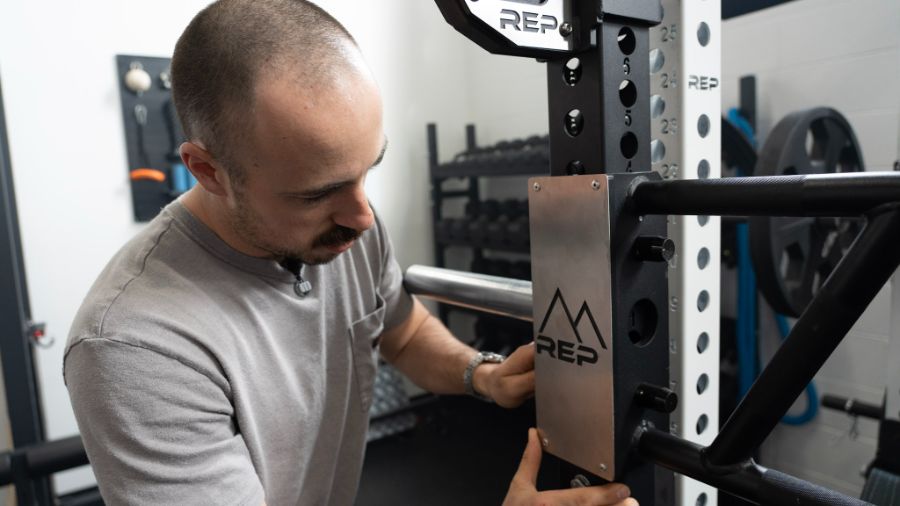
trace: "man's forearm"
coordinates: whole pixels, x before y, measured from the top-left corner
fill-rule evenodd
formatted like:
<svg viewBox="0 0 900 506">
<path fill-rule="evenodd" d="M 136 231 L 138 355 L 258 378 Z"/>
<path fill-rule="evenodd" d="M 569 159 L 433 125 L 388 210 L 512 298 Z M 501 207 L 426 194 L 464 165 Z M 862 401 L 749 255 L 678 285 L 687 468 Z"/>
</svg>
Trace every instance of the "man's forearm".
<svg viewBox="0 0 900 506">
<path fill-rule="evenodd" d="M 457 339 L 441 321 L 428 312 L 414 329 L 410 338 L 391 356 L 385 355 L 387 359 L 417 385 L 429 391 L 440 394 L 464 394 L 463 372 L 476 351 Z M 484 377 L 496 364 L 482 364 L 476 369 L 473 381 L 476 391 L 486 395 L 486 389 L 483 385 Z M 417 303 L 418 307 L 427 312 L 425 308 Z"/>
<path fill-rule="evenodd" d="M 419 386 L 429 391 L 440 394 L 460 394 L 464 392 L 463 373 L 467 363 L 475 353 L 473 349 L 456 339 L 440 320 L 429 314 L 393 361 L 393 364 Z"/>
</svg>

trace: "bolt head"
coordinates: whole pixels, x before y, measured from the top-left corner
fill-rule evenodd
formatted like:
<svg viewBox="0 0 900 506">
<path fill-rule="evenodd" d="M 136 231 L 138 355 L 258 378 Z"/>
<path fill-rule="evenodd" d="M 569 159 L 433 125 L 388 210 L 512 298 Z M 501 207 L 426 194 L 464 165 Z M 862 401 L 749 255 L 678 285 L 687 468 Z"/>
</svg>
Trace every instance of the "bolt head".
<svg viewBox="0 0 900 506">
<path fill-rule="evenodd" d="M 600 188 L 600 182 L 597 180 L 593 180 L 591 184 L 592 189 L 595 190 L 599 190 Z"/>
<path fill-rule="evenodd" d="M 571 24 L 567 22 L 563 22 L 565 23 L 562 23 L 559 29 L 560 34 L 564 37 L 568 37 L 572 35 L 573 31 L 573 28 Z"/>
<path fill-rule="evenodd" d="M 601 471 L 606 472 L 608 468 L 606 464 L 605 463 L 601 463 L 599 467 Z"/>
<path fill-rule="evenodd" d="M 546 438 L 542 438 L 541 441 L 542 446 L 546 448 L 547 447 L 549 447 L 549 440 Z"/>
<path fill-rule="evenodd" d="M 537 192 L 541 190 L 541 186 L 539 183 L 535 182 L 533 185 L 533 189 L 536 193 Z"/>
</svg>

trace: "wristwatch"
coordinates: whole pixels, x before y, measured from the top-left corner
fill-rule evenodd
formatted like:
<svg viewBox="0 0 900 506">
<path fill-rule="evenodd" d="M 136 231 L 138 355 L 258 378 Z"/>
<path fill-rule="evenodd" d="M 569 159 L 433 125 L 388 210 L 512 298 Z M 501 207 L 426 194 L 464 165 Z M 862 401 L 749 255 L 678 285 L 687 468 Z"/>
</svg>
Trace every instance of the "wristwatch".
<svg viewBox="0 0 900 506">
<path fill-rule="evenodd" d="M 477 367 L 483 363 L 500 363 L 504 361 L 506 357 L 497 353 L 487 352 L 478 352 L 469 362 L 465 370 L 463 378 L 465 388 L 465 392 L 469 395 L 488 402 L 492 402 L 491 398 L 482 395 L 475 391 L 473 382 L 474 372 Z"/>
</svg>

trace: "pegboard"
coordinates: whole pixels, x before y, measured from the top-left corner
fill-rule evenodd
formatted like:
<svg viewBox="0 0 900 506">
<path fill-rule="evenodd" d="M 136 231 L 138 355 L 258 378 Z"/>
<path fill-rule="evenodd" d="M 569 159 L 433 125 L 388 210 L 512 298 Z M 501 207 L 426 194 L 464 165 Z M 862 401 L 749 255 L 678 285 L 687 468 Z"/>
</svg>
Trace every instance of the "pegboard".
<svg viewBox="0 0 900 506">
<path fill-rule="evenodd" d="M 131 186 L 135 219 L 140 222 L 149 221 L 167 204 L 194 184 L 195 180 L 182 164 L 177 148 L 185 139 L 171 99 L 170 58 L 126 55 L 117 55 L 117 67 L 128 163 L 127 171 Z M 140 67 L 149 74 L 151 80 L 149 89 L 138 94 L 126 86 L 126 74 L 134 67 Z"/>
</svg>

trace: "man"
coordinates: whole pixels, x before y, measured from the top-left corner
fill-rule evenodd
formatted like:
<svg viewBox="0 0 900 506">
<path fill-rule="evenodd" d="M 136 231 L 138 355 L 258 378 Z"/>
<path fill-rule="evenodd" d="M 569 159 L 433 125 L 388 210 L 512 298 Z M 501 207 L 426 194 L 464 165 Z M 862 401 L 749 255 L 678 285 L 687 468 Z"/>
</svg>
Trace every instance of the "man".
<svg viewBox="0 0 900 506">
<path fill-rule="evenodd" d="M 109 504 L 350 504 L 354 499 L 361 467 L 378 353 L 422 387 L 440 394 L 477 393 L 507 407 L 517 406 L 534 393 L 533 346 L 523 346 L 501 363 L 491 363 L 459 341 L 402 288 L 402 276 L 383 226 L 370 208 L 363 189 L 367 172 L 380 163 L 386 148 L 379 91 L 350 34 L 328 14 L 304 0 L 222 0 L 199 13 L 179 39 L 172 62 L 173 98 L 189 142 L 181 146 L 182 159 L 199 185 L 169 206 L 113 258 L 85 299 L 70 333 L 63 369 L 82 436 L 104 498 Z M 508 503 L 633 504 L 624 485 L 539 494 L 533 486 L 541 451 L 532 432 L 520 470 L 510 488 Z"/>
</svg>

